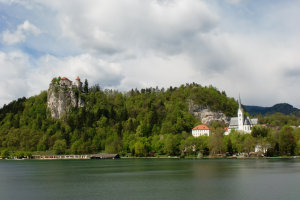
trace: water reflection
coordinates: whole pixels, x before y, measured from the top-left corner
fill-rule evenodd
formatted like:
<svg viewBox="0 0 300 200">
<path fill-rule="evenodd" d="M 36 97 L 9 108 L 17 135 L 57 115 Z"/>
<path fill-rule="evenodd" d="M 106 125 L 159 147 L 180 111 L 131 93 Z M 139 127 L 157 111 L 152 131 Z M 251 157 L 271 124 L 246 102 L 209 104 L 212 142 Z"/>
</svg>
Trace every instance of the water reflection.
<svg viewBox="0 0 300 200">
<path fill-rule="evenodd" d="M 274 200 L 279 199 L 298 199 L 300 193 L 298 188 L 300 184 L 300 161 L 295 159 L 280 160 L 276 159 L 264 160 L 227 160 L 223 159 L 217 160 L 184 160 L 162 159 L 123 159 L 119 160 L 66 160 L 44 161 L 0 161 L 0 185 L 1 199 L 99 199 L 131 199 L 129 200 L 141 199 L 145 200 L 150 199 L 220 199 L 224 200 L 241 199 L 270 199 Z"/>
</svg>

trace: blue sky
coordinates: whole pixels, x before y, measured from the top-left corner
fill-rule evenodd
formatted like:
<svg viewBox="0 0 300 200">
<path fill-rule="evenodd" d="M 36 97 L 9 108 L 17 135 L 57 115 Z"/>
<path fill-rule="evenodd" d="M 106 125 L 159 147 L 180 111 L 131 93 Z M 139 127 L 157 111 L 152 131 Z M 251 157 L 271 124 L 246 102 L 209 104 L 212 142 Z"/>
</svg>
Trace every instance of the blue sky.
<svg viewBox="0 0 300 200">
<path fill-rule="evenodd" d="M 203 85 L 212 85 L 226 92 L 228 96 L 237 98 L 240 92 L 244 104 L 266 106 L 281 102 L 286 102 L 300 108 L 298 88 L 300 83 L 300 27 L 299 0 L 202 0 L 126 0 L 122 1 L 114 0 L 107 1 L 103 0 L 72 1 L 62 0 L 0 0 L 0 107 L 19 97 L 35 95 L 46 89 L 54 76 L 66 76 L 73 80 L 78 75 L 83 79 L 88 78 L 90 85 L 98 83 L 104 88 L 111 88 L 125 91 L 133 88 L 178 86 L 185 83 L 196 82 Z"/>
</svg>

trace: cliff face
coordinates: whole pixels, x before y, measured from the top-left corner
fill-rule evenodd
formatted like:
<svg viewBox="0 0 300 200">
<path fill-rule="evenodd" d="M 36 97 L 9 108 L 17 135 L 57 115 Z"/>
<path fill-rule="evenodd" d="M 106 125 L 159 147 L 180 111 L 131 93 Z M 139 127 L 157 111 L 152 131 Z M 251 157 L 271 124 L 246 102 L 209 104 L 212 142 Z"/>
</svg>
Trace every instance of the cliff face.
<svg viewBox="0 0 300 200">
<path fill-rule="evenodd" d="M 63 116 L 70 112 L 72 108 L 82 107 L 84 106 L 84 102 L 82 100 L 79 95 L 79 91 L 75 91 L 77 90 L 66 86 L 59 85 L 58 83 L 51 83 L 48 90 L 47 103 L 47 105 L 51 113 L 52 118 L 60 119 Z"/>
<path fill-rule="evenodd" d="M 189 101 L 189 112 L 191 112 L 194 116 L 199 118 L 203 124 L 209 124 L 214 121 L 216 121 L 221 122 L 226 124 L 229 123 L 229 117 L 226 116 L 223 112 L 219 111 L 213 111 L 208 108 L 209 107 L 201 106 L 195 104 L 191 101 Z"/>
</svg>

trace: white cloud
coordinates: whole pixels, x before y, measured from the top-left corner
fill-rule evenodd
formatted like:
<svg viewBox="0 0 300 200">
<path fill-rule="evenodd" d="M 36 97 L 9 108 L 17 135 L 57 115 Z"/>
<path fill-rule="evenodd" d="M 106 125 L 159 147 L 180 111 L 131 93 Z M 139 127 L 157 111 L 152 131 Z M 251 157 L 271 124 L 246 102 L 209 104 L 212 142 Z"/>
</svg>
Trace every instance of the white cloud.
<svg viewBox="0 0 300 200">
<path fill-rule="evenodd" d="M 54 56 L 48 55 L 41 57 L 37 62 L 38 68 L 32 69 L 28 77 L 30 89 L 30 94 L 33 95 L 42 90 L 46 90 L 53 77 L 64 76 L 68 77 L 70 80 L 74 80 L 78 75 L 83 80 L 88 78 L 90 86 L 98 83 L 102 86 L 114 86 L 119 85 L 122 78 L 119 65 L 115 63 L 105 61 L 101 59 L 95 58 L 88 54 L 82 54 L 82 55 L 66 57 L 64 58 L 58 58 Z"/>
<path fill-rule="evenodd" d="M 181 50 L 182 45 L 196 34 L 200 32 L 206 32 L 212 29 L 218 21 L 218 18 L 203 1 L 192 0 L 182 1 L 177 0 L 167 1 L 142 1 L 138 0 L 124 1 L 110 0 L 112 1 L 92 1 L 87 2 L 75 1 L 70 5 L 68 1 L 42 1 L 58 11 L 58 18 L 63 35 L 74 42 L 84 50 L 90 53 L 113 54 L 122 52 L 135 53 L 143 48 L 143 51 L 152 50 L 166 52 L 176 52 Z"/>
<path fill-rule="evenodd" d="M 10 45 L 17 44 L 15 43 L 25 42 L 27 36 L 30 35 L 38 35 L 42 32 L 39 29 L 28 21 L 27 20 L 22 24 L 18 25 L 17 29 L 13 32 L 6 30 L 2 33 L 2 41 L 7 44 Z"/>
<path fill-rule="evenodd" d="M 25 3 L 27 8 L 44 8 L 40 10 L 50 10 L 56 16 L 47 16 L 55 21 L 48 29 L 52 29 L 57 24 L 60 29 L 53 32 L 62 34 L 56 36 L 52 49 L 47 51 L 48 45 L 44 45 L 43 51 L 51 53 L 37 58 L 31 57 L 34 68 L 29 70 L 27 87 L 28 93 L 35 94 L 42 90 L 47 89 L 50 81 L 54 76 L 67 76 L 72 80 L 78 75 L 89 80 L 91 84 L 98 83 L 103 86 L 126 90 L 132 88 L 178 85 L 193 81 L 205 85 L 213 85 L 225 91 L 231 96 L 237 97 L 240 92 L 244 103 L 268 106 L 280 102 L 287 102 L 300 107 L 299 101 L 300 95 L 294 92 L 298 89 L 300 73 L 299 66 L 299 24 L 296 19 L 300 17 L 297 7 L 298 3 L 289 3 L 283 2 L 255 4 L 254 1 L 236 0 L 217 1 L 179 0 L 141 0 L 119 1 L 93 0 L 83 1 L 77 0 L 71 1 L 36 0 Z M 12 43 L 25 41 L 29 34 L 38 34 L 40 30 L 34 31 L 31 26 L 24 23 L 18 27 L 15 32 L 7 32 L 13 37 L 6 40 Z M 64 45 L 64 56 L 59 56 L 58 50 L 63 48 L 55 44 L 63 40 L 67 41 Z M 31 9 L 30 12 L 36 12 L 40 9 Z M 47 24 L 42 21 L 37 24 Z M 34 44 L 40 44 L 38 40 Z"/>
<path fill-rule="evenodd" d="M 22 96 L 27 96 L 29 90 L 27 82 L 28 72 L 30 68 L 30 64 L 29 59 L 27 55 L 21 52 L 17 51 L 9 53 L 1 52 L 0 50 L 0 79 L 2 80 L 0 83 L 0 106 Z"/>
</svg>

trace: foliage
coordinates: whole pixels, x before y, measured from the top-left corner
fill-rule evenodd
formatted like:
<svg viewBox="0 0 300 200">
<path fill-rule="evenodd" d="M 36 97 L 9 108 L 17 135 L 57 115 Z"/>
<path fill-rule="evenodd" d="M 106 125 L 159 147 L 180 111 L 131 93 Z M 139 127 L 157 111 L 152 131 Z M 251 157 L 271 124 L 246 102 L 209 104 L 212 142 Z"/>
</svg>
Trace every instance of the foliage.
<svg viewBox="0 0 300 200">
<path fill-rule="evenodd" d="M 52 119 L 47 108 L 47 92 L 43 91 L 39 95 L 28 98 L 22 98 L 3 106 L 0 110 L 0 147 L 2 156 L 8 157 L 10 152 L 52 151 L 58 154 L 71 153 L 76 154 L 95 153 L 99 152 L 127 154 L 138 156 L 171 155 L 194 156 L 228 152 L 230 154 L 253 151 L 254 145 L 258 143 L 270 146 L 269 155 L 288 155 L 299 154 L 299 144 L 300 136 L 299 131 L 285 128 L 281 131 L 260 127 L 254 127 L 252 135 L 243 134 L 235 130 L 228 136 L 223 136 L 224 124 L 212 123 L 212 137 L 202 136 L 197 138 L 191 137 L 191 130 L 195 125 L 200 123 L 199 119 L 193 116 L 189 111 L 189 102 L 223 112 L 229 116 L 235 116 L 238 105 L 234 99 L 226 96 L 225 92 L 221 92 L 212 86 L 206 87 L 193 83 L 165 89 L 153 88 L 133 89 L 126 93 L 106 89 L 102 90 L 98 84 L 85 89 L 85 93 L 77 92 L 85 102 L 85 107 L 73 109 L 65 118 L 58 120 Z M 268 123 L 275 127 L 282 124 L 295 125 L 300 121 L 296 116 L 285 116 L 278 113 L 270 116 L 260 117 L 263 123 Z M 60 81 L 57 77 L 54 82 Z M 88 81 L 84 85 L 88 87 Z"/>
<path fill-rule="evenodd" d="M 63 139 L 59 139 L 61 140 L 56 140 L 53 146 L 53 150 L 55 151 L 55 154 L 64 154 L 66 150 L 66 141 Z"/>
<path fill-rule="evenodd" d="M 9 151 L 6 149 L 5 149 L 1 151 L 1 155 L 2 159 L 8 158 L 10 155 Z"/>
</svg>

